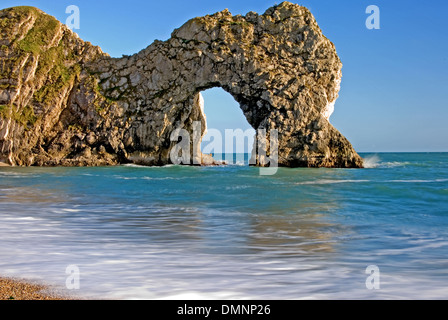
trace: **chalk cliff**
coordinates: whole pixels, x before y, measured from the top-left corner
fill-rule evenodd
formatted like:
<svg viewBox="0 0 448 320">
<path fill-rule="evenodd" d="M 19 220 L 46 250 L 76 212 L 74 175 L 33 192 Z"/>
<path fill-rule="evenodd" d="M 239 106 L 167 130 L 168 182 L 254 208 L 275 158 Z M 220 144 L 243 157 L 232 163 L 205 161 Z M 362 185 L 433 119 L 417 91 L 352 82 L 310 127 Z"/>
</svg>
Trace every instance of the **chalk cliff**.
<svg viewBox="0 0 448 320">
<path fill-rule="evenodd" d="M 278 129 L 279 151 L 279 165 L 293 167 L 362 167 L 363 162 L 350 143 L 328 122 L 340 89 L 342 64 L 333 45 L 323 34 L 311 13 L 304 7 L 285 2 L 268 10 L 262 15 L 252 12 L 244 16 L 233 16 L 227 10 L 203 17 L 194 18 L 173 32 L 169 40 L 155 42 L 137 54 L 120 58 L 111 58 L 98 47 L 82 40 L 54 18 L 35 8 L 29 7 L 17 7 L 0 11 L 0 161 L 15 165 L 62 166 L 107 165 L 134 163 L 148 165 L 163 165 L 171 163 L 170 152 L 177 142 L 170 139 L 172 132 L 177 129 L 184 129 L 193 134 L 193 122 L 202 122 L 202 134 L 207 126 L 201 105 L 200 91 L 219 86 L 231 94 L 240 105 L 250 125 L 255 129 Z M 203 162 L 211 162 L 204 157 Z"/>
</svg>

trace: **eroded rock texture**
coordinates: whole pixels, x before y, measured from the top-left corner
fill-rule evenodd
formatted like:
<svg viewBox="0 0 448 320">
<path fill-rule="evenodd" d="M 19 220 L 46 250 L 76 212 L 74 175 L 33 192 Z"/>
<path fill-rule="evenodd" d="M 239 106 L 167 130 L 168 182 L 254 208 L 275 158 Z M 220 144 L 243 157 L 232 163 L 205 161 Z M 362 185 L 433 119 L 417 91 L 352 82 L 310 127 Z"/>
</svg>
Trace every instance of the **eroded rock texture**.
<svg viewBox="0 0 448 320">
<path fill-rule="evenodd" d="M 199 103 L 201 90 L 219 86 L 231 94 L 240 105 L 248 121 L 254 129 L 279 130 L 279 162 L 280 166 L 331 167 L 362 167 L 363 162 L 351 145 L 329 122 L 340 87 L 342 65 L 334 46 L 322 33 L 311 13 L 304 7 L 285 2 L 269 9 L 262 15 L 251 12 L 244 16 L 232 16 L 227 10 L 208 16 L 192 19 L 174 32 L 168 41 L 157 41 L 137 54 L 117 59 L 109 57 L 98 48 L 81 40 L 61 23 L 37 9 L 28 7 L 19 7 L 0 11 L 0 71 L 0 160 L 15 165 L 110 165 L 122 163 L 133 163 L 149 165 L 164 165 L 170 163 L 170 151 L 177 144 L 169 139 L 173 131 L 180 128 L 192 133 L 194 121 L 201 121 L 203 131 L 206 127 L 204 115 Z"/>
</svg>

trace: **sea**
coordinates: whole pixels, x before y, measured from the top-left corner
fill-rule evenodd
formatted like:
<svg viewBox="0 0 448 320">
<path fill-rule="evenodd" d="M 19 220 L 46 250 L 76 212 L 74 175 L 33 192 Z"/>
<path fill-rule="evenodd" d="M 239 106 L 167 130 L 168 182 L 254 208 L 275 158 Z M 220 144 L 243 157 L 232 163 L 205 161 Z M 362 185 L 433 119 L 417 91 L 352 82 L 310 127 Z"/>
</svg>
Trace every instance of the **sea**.
<svg viewBox="0 0 448 320">
<path fill-rule="evenodd" d="M 42 281 L 52 286 L 63 288 L 78 296 L 95 299 L 149 299 L 185 300 L 244 299 L 255 300 L 338 299 L 448 299 L 448 153 L 378 153 L 361 155 L 366 161 L 366 169 L 333 169 L 281 168 L 273 175 L 261 175 L 259 168 L 248 166 L 246 155 L 224 155 L 230 164 L 216 167 L 192 167 L 182 166 L 146 167 L 131 165 L 111 167 L 48 168 L 32 167 L 28 168 L 0 167 L 0 275 Z"/>
</svg>

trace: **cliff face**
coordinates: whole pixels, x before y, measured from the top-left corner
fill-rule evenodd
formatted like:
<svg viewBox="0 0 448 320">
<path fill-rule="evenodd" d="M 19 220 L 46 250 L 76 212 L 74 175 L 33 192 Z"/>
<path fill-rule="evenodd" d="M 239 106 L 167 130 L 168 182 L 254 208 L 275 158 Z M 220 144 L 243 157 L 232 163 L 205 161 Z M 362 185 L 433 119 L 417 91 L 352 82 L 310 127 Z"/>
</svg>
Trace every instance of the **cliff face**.
<svg viewBox="0 0 448 320">
<path fill-rule="evenodd" d="M 314 18 L 306 8 L 286 2 L 267 10 L 262 16 L 252 12 L 244 16 L 233 16 L 226 10 L 210 16 L 192 19 L 174 32 L 168 41 L 157 41 L 137 54 L 119 59 L 110 58 L 97 47 L 83 41 L 55 19 L 34 8 L 20 7 L 0 11 L 0 65 L 1 69 L 0 92 L 0 160 L 15 165 L 107 165 L 130 162 L 149 165 L 170 164 L 170 152 L 176 143 L 169 139 L 175 129 L 184 129 L 193 134 L 193 122 L 200 121 L 205 131 L 205 118 L 200 105 L 200 92 L 211 87 L 220 87 L 230 93 L 240 105 L 249 123 L 256 129 L 277 129 L 279 133 L 279 164 L 284 166 L 335 167 L 362 167 L 362 161 L 350 144 L 328 121 L 339 93 L 342 66 L 333 44 L 323 35 Z"/>
<path fill-rule="evenodd" d="M 99 48 L 83 41 L 54 18 L 37 9 L 29 7 L 18 7 L 0 11 L 0 73 L 0 160 L 13 165 L 27 165 L 76 164 L 75 155 L 80 150 L 78 146 L 80 140 L 75 137 L 81 133 L 77 124 L 81 114 L 74 109 L 73 99 L 81 83 L 85 83 L 89 77 L 84 70 L 86 63 L 105 56 Z"/>
</svg>

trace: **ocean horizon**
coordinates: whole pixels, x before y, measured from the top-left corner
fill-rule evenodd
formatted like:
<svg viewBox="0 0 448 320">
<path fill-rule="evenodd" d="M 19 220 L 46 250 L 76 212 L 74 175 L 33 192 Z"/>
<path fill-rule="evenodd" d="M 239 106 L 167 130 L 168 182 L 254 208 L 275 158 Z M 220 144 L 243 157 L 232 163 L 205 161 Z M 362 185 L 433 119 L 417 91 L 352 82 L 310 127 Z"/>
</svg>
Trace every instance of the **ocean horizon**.
<svg viewBox="0 0 448 320">
<path fill-rule="evenodd" d="M 336 169 L 280 168 L 274 176 L 260 176 L 259 168 L 247 166 L 248 156 L 241 154 L 225 156 L 237 160 L 235 165 L 212 167 L 175 166 L 149 167 L 126 165 L 111 167 L 44 168 L 40 167 L 0 167 L 0 232 L 2 239 L 0 250 L 0 275 L 44 281 L 52 286 L 67 288 L 72 269 L 78 272 L 79 286 L 70 292 L 83 297 L 122 299 L 448 299 L 448 263 L 448 153 L 362 153 L 367 169 Z"/>
</svg>

